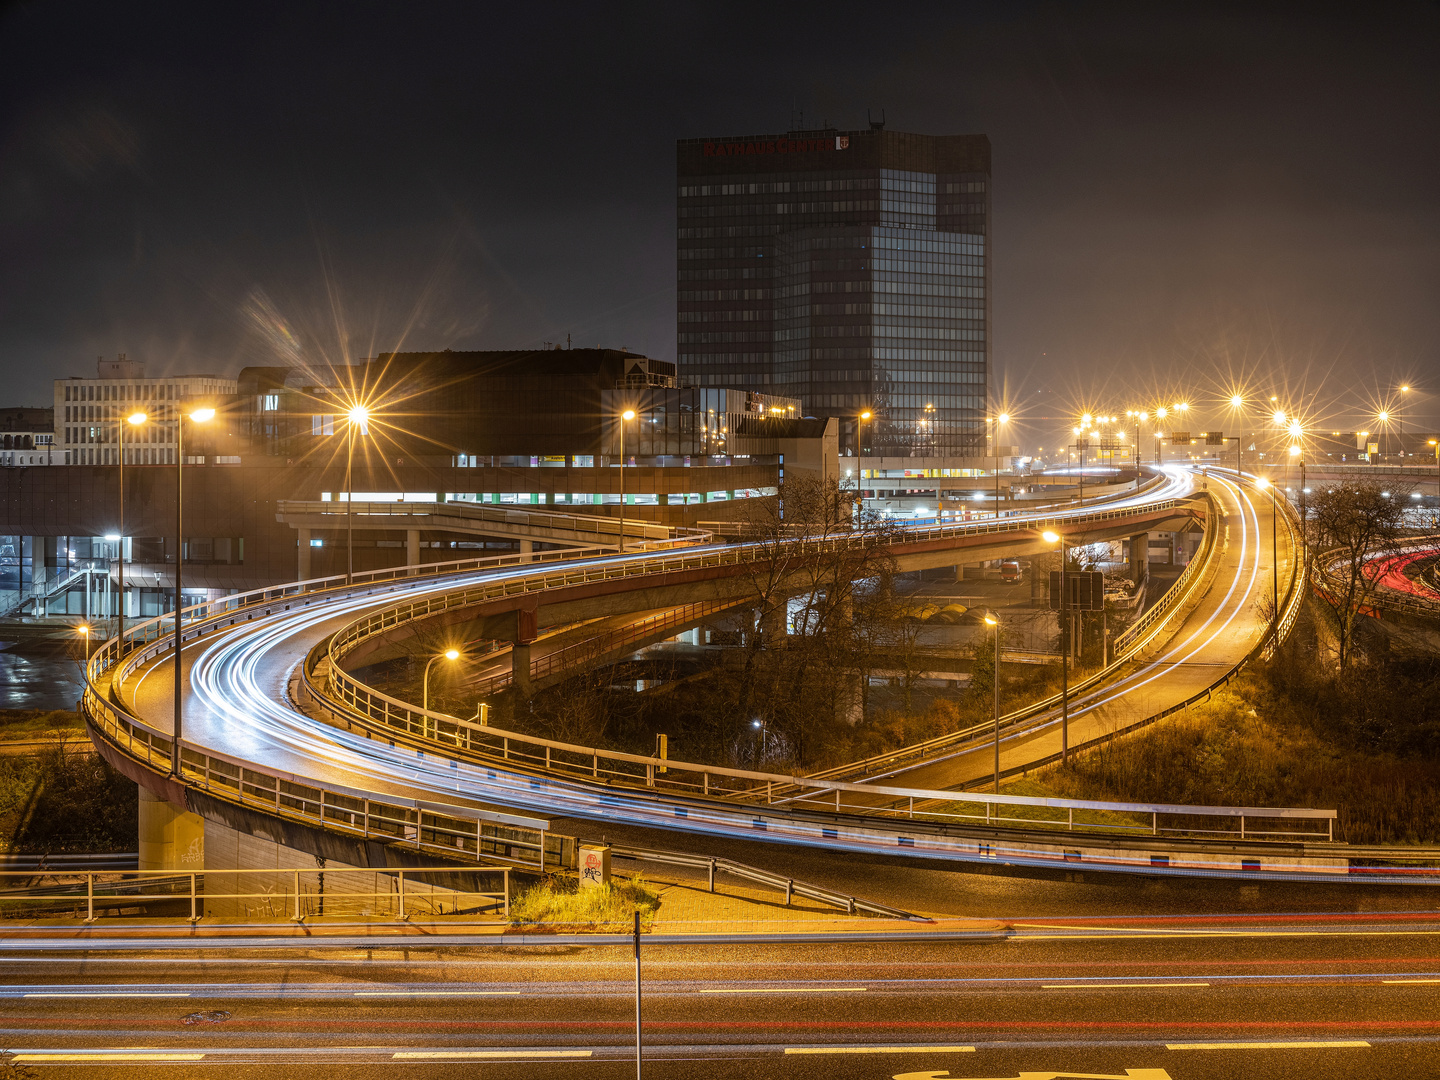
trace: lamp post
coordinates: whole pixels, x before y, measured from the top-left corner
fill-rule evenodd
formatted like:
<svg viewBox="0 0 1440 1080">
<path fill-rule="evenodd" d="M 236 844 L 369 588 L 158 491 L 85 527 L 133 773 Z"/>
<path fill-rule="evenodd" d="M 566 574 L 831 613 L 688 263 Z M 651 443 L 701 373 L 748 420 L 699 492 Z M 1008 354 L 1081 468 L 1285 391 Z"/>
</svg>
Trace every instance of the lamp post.
<svg viewBox="0 0 1440 1080">
<path fill-rule="evenodd" d="M 87 670 L 91 652 L 91 627 L 87 624 L 80 624 L 77 628 L 77 632 L 81 635 L 85 643 L 85 663 Z"/>
<path fill-rule="evenodd" d="M 118 579 L 117 640 L 118 644 L 117 659 L 124 656 L 125 574 L 124 483 L 124 470 L 125 458 L 124 435 L 126 424 L 137 427 L 145 423 L 149 418 L 145 412 L 138 410 L 125 417 L 125 423 L 118 424 L 119 460 L 118 541 Z"/>
<path fill-rule="evenodd" d="M 430 658 L 425 667 L 422 680 L 422 708 L 428 712 L 428 681 L 431 668 L 435 661 L 443 658 L 453 661 L 459 658 L 460 654 L 458 650 L 451 648 L 442 653 Z"/>
<path fill-rule="evenodd" d="M 1001 651 L 1000 622 L 995 612 L 991 611 L 984 616 L 984 622 L 994 629 L 995 646 L 994 689 L 994 793 L 998 794 L 1000 790 L 1000 677 Z"/>
<path fill-rule="evenodd" d="M 1068 595 L 1066 570 L 1067 560 L 1066 540 L 1063 536 L 1047 529 L 1042 535 L 1046 543 L 1059 543 L 1061 554 L 1059 616 L 1061 632 L 1062 674 L 1062 764 L 1068 763 L 1068 656 L 1070 645 L 1070 635 Z"/>
<path fill-rule="evenodd" d="M 626 424 L 634 419 L 637 413 L 632 409 L 626 409 L 621 413 L 620 434 L 620 510 L 619 533 L 619 551 L 623 554 L 625 547 L 625 471 L 626 464 L 624 448 Z"/>
<path fill-rule="evenodd" d="M 352 476 L 354 443 L 357 430 L 364 434 L 370 413 L 364 405 L 356 405 L 347 411 L 347 452 L 345 481 L 346 489 L 347 568 L 346 579 L 347 586 L 353 585 L 353 483 Z"/>
<path fill-rule="evenodd" d="M 1435 448 L 1435 455 L 1437 470 L 1437 498 L 1440 498 L 1440 439 L 1428 439 L 1429 445 Z"/>
<path fill-rule="evenodd" d="M 1000 471 L 999 462 L 1000 457 L 999 450 L 1000 427 L 1008 423 L 1010 418 L 1008 414 L 1002 412 L 997 418 L 994 426 L 993 445 L 995 460 L 995 482 L 994 486 L 995 494 L 995 519 L 998 524 L 1000 514 L 999 475 Z M 1083 483 L 1083 467 L 1082 469 L 1082 485 Z"/>
<path fill-rule="evenodd" d="M 1241 476 L 1243 469 L 1243 438 L 1244 414 L 1243 410 L 1245 402 L 1241 395 L 1237 394 L 1230 398 L 1231 413 L 1239 418 L 1241 429 L 1236 438 L 1237 444 L 1237 479 Z"/>
<path fill-rule="evenodd" d="M 177 780 L 181 780 L 182 700 L 182 613 L 183 601 L 182 572 L 184 556 L 183 523 L 183 468 L 184 460 L 183 437 L 186 414 L 182 411 L 176 411 L 176 492 L 177 496 L 174 611 L 173 678 L 173 739 L 171 773 Z M 189 419 L 198 423 L 207 422 L 214 418 L 216 412 L 214 408 L 202 407 L 188 414 Z"/>
<path fill-rule="evenodd" d="M 873 414 L 870 410 L 864 410 L 858 415 L 857 424 L 857 456 L 861 457 L 865 456 L 865 451 L 863 438 L 864 424 L 870 422 Z"/>
<path fill-rule="evenodd" d="M 1256 480 L 1256 486 L 1262 490 L 1269 490 L 1272 502 L 1272 605 L 1275 615 L 1278 615 L 1278 535 L 1277 526 L 1278 508 L 1276 503 L 1275 486 L 1268 478 L 1261 477 Z"/>
</svg>

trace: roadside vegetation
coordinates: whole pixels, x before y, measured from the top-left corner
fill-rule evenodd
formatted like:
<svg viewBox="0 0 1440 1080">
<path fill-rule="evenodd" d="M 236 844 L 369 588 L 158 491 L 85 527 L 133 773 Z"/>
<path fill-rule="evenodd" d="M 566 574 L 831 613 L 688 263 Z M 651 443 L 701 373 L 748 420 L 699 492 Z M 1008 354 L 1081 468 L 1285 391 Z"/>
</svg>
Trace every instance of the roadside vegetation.
<svg viewBox="0 0 1440 1080">
<path fill-rule="evenodd" d="M 0 741 L 13 740 L 31 740 L 45 738 L 67 738 L 86 739 L 84 724 L 75 710 L 39 710 L 27 709 L 22 710 L 0 710 Z"/>
<path fill-rule="evenodd" d="M 51 747 L 35 755 L 0 755 L 0 850 L 27 853 L 95 852 L 135 851 L 138 840 L 138 790 L 135 783 L 114 770 L 94 753 L 63 753 L 60 747 Z"/>
<path fill-rule="evenodd" d="M 634 912 L 640 912 L 642 930 L 649 928 L 660 905 L 659 895 L 637 873 L 628 879 L 614 877 L 610 882 L 582 890 L 575 878 L 553 876 L 520 892 L 511 902 L 509 920 L 512 925 L 553 932 L 622 932 L 633 928 Z"/>
</svg>

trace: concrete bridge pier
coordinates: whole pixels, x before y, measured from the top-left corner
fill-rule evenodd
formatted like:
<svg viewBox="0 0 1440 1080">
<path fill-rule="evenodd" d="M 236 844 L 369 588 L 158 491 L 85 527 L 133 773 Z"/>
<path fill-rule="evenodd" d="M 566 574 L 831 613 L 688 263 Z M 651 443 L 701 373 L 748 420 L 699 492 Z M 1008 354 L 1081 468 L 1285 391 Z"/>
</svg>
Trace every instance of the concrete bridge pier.
<svg viewBox="0 0 1440 1080">
<path fill-rule="evenodd" d="M 519 552 L 521 556 L 529 556 L 533 555 L 534 549 L 534 541 L 526 539 L 522 539 L 518 541 L 519 547 Z M 530 561 L 528 558 L 524 561 Z"/>
<path fill-rule="evenodd" d="M 406 565 L 411 568 L 408 572 L 409 577 L 418 574 L 417 567 L 420 561 L 420 534 L 418 529 L 408 529 L 406 533 Z"/>
<path fill-rule="evenodd" d="M 205 822 L 201 815 L 179 809 L 142 786 L 139 790 L 138 869 L 149 870 L 199 871 L 205 868 Z"/>
<path fill-rule="evenodd" d="M 1129 543 L 1129 570 L 1131 579 L 1139 586 L 1144 580 L 1147 572 L 1149 540 L 1150 534 L 1146 532 L 1131 536 Z"/>
<path fill-rule="evenodd" d="M 297 540 L 298 580 L 303 581 L 308 580 L 311 576 L 311 529 L 301 527 L 297 531 Z"/>
<path fill-rule="evenodd" d="M 759 609 L 759 628 L 763 644 L 769 645 L 782 643 L 787 635 L 787 596 L 771 597 L 769 605 Z"/>
</svg>

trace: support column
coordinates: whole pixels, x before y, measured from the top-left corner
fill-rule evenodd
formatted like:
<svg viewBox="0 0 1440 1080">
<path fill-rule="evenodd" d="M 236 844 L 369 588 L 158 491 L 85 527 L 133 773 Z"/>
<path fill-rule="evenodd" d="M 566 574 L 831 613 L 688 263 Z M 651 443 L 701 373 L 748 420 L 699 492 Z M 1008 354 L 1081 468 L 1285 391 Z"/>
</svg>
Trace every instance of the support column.
<svg viewBox="0 0 1440 1080">
<path fill-rule="evenodd" d="M 518 540 L 519 552 L 522 556 L 529 556 L 533 554 L 534 548 L 534 541 L 527 539 Z"/>
<path fill-rule="evenodd" d="M 759 626 L 763 644 L 768 645 L 777 644 L 783 641 L 787 635 L 787 598 L 779 597 L 774 599 L 772 606 L 767 609 L 760 609 Z"/>
<path fill-rule="evenodd" d="M 408 573 L 413 576 L 419 572 L 414 568 L 420 563 L 420 549 L 419 530 L 411 529 L 406 531 L 406 565 L 413 568 Z"/>
<path fill-rule="evenodd" d="M 512 682 L 517 692 L 523 697 L 529 697 L 532 692 L 531 669 L 531 643 L 515 642 L 512 647 L 511 663 L 512 671 Z"/>
<path fill-rule="evenodd" d="M 1149 532 L 1133 535 L 1130 539 L 1130 550 L 1129 565 L 1130 575 L 1137 587 L 1143 583 L 1147 573 L 1149 538 Z"/>
<path fill-rule="evenodd" d="M 302 527 L 297 530 L 297 564 L 298 580 L 303 581 L 310 579 L 311 575 L 311 529 Z"/>
<path fill-rule="evenodd" d="M 144 870 L 198 871 L 205 868 L 205 822 L 199 815 L 181 810 L 142 787 L 139 791 L 139 859 L 138 868 Z"/>
</svg>

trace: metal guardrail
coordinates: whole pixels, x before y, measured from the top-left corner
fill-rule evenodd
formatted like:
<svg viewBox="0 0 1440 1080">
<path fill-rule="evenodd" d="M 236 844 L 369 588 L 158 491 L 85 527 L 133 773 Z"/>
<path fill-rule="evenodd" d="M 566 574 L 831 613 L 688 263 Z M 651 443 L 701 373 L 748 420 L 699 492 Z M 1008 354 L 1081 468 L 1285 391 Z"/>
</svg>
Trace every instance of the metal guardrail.
<svg viewBox="0 0 1440 1080">
<path fill-rule="evenodd" d="M 321 515 L 342 518 L 352 517 L 357 520 L 367 517 L 453 517 L 467 520 L 556 530 L 582 534 L 611 535 L 618 539 L 622 530 L 622 519 L 599 515 L 571 514 L 532 510 L 518 505 L 472 503 L 464 500 L 437 502 L 356 502 L 348 513 L 346 502 L 329 500 L 283 500 L 277 503 L 277 519 L 286 515 Z M 637 519 L 623 519 L 624 536 L 651 540 L 684 540 L 692 543 L 705 542 L 712 538 L 709 531 L 655 523 Z"/>
<path fill-rule="evenodd" d="M 708 870 L 708 889 L 714 894 L 716 874 L 721 872 L 784 892 L 787 906 L 798 895 L 840 908 L 852 915 L 865 911 L 885 917 L 916 921 L 931 921 L 906 911 L 790 878 L 724 858 L 701 856 L 686 853 L 616 846 L 611 845 L 612 858 L 704 869 Z"/>
<path fill-rule="evenodd" d="M 511 891 L 510 868 L 418 869 L 325 868 L 267 869 L 126 871 L 121 877 L 105 871 L 0 871 L 0 913 L 12 904 L 31 911 L 46 905 L 69 904 L 86 907 L 86 923 L 94 923 L 104 914 L 145 903 L 188 902 L 191 923 L 203 918 L 199 905 L 211 900 L 252 901 L 260 915 L 300 922 L 308 917 L 327 914 L 355 914 L 406 921 L 416 915 L 465 914 L 493 911 L 508 919 Z M 474 874 L 500 877 L 500 891 L 463 890 L 424 881 L 425 876 L 453 877 Z M 36 877 L 60 877 L 71 881 L 18 888 L 6 887 L 14 878 L 33 882 Z M 367 877 L 373 885 L 387 879 L 392 886 L 383 890 L 350 887 L 350 882 L 366 883 Z M 259 891 L 234 891 L 245 879 L 266 885 Z M 350 910 L 358 901 L 369 901 L 362 910 Z M 308 892 L 302 889 L 302 882 L 315 883 Z M 208 887 L 219 878 L 221 891 Z M 327 877 L 332 890 L 325 892 Z M 443 910 L 448 899 L 450 912 Z"/>
<path fill-rule="evenodd" d="M 1432 598 L 1420 596 L 1406 596 L 1385 588 L 1376 587 L 1364 605 L 1432 619 L 1440 617 L 1440 594 Z M 1312 574 L 1312 586 L 1318 588 L 1342 588 L 1331 569 L 1344 549 L 1336 548 L 1321 554 L 1315 559 Z M 1434 546 L 1440 542 L 1440 536 L 1408 538 L 1400 550 L 1407 550 L 1413 547 Z M 1436 575 L 1437 566 L 1432 566 L 1424 572 L 1432 577 Z M 1374 556 L 1378 558 L 1394 553 L 1388 552 Z M 1426 580 L 1425 587 L 1432 587 Z"/>
</svg>

